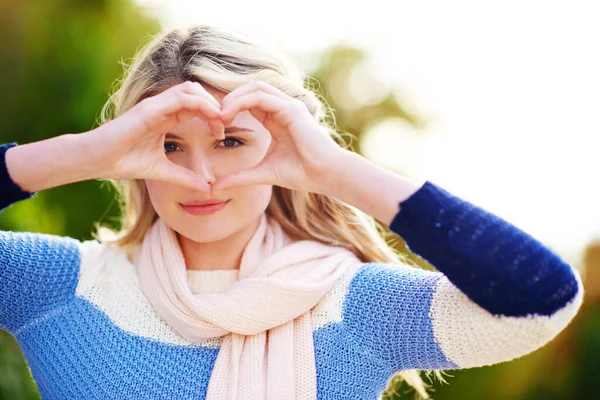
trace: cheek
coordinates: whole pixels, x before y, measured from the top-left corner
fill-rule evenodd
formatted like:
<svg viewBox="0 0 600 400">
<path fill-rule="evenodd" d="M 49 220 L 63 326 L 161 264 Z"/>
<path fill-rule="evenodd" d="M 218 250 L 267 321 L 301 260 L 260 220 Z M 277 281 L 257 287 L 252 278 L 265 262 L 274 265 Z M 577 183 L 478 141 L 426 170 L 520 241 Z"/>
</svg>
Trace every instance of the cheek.
<svg viewBox="0 0 600 400">
<path fill-rule="evenodd" d="M 232 196 L 237 204 L 237 209 L 245 215 L 252 216 L 254 217 L 259 215 L 267 208 L 272 196 L 272 185 L 253 185 L 240 188 L 240 191 Z"/>
<path fill-rule="evenodd" d="M 176 188 L 171 183 L 153 180 L 151 181 L 146 181 L 146 186 L 151 203 L 155 211 L 160 215 L 164 215 L 164 212 L 170 207 L 172 202 L 176 200 Z"/>
</svg>

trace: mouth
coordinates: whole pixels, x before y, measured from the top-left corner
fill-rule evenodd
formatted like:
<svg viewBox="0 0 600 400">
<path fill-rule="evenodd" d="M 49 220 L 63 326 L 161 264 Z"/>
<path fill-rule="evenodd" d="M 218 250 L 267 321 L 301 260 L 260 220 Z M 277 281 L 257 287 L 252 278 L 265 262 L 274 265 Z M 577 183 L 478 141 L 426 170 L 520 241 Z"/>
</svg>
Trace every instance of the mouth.
<svg viewBox="0 0 600 400">
<path fill-rule="evenodd" d="M 180 205 L 183 209 L 185 211 L 189 214 L 196 216 L 197 215 L 207 215 L 215 213 L 221 210 L 226 207 L 230 200 L 221 202 L 204 205 L 184 205 L 180 203 Z"/>
</svg>

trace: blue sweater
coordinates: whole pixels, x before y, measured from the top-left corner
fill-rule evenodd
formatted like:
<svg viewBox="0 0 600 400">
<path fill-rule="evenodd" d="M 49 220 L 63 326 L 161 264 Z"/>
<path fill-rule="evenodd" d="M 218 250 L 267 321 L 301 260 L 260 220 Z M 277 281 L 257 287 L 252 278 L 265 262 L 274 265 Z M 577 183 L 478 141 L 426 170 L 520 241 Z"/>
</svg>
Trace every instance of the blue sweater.
<svg viewBox="0 0 600 400">
<path fill-rule="evenodd" d="M 434 272 L 402 264 L 366 263 L 352 271 L 313 308 L 313 327 L 319 399 L 377 399 L 396 372 L 408 369 L 452 369 L 478 367 L 503 362 L 526 355 L 546 344 L 570 323 L 583 302 L 583 286 L 578 272 L 537 240 L 511 224 L 428 181 L 404 202 L 389 227 L 403 238 L 409 248 L 436 267 Z M 27 232 L 0 231 L 0 328 L 10 332 L 19 342 L 42 399 L 203 399 L 222 337 L 198 344 L 188 342 L 169 327 L 142 294 L 133 266 L 122 251 L 92 240 L 80 242 L 74 238 Z M 36 194 L 23 191 L 10 179 L 4 159 L 5 152 L 17 142 L 0 145 L 0 210 Z"/>
</svg>

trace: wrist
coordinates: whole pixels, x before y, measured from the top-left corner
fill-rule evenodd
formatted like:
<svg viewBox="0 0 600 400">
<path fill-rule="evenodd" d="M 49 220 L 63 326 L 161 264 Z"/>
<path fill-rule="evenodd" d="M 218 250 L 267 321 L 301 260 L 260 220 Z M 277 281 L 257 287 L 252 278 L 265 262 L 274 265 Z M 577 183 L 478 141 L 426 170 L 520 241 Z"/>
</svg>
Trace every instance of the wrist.
<svg viewBox="0 0 600 400">
<path fill-rule="evenodd" d="M 336 198 L 343 201 L 347 201 L 349 193 L 353 190 L 354 182 L 353 178 L 355 171 L 360 169 L 360 165 L 365 159 L 358 154 L 349 150 L 343 149 L 336 156 L 331 158 L 331 162 L 323 171 L 319 180 L 319 193 Z"/>
<path fill-rule="evenodd" d="M 96 179 L 105 178 L 111 176 L 110 171 L 111 166 L 105 154 L 102 154 L 102 150 L 106 147 L 106 144 L 109 139 L 107 136 L 103 136 L 103 132 L 98 128 L 97 128 L 87 132 L 78 134 L 71 134 L 71 140 L 75 143 L 74 146 L 79 149 L 85 164 L 85 176 L 89 179 Z"/>
<path fill-rule="evenodd" d="M 373 174 L 382 171 L 389 172 L 358 153 L 349 150 L 345 150 L 339 154 L 331 164 L 328 170 L 328 177 L 322 181 L 326 183 L 322 188 L 323 193 L 354 205 L 356 201 L 355 198 L 358 193 L 363 192 L 369 188 L 370 184 L 368 180 L 374 178 Z"/>
<path fill-rule="evenodd" d="M 321 193 L 335 198 L 357 208 L 389 226 L 393 218 L 400 210 L 399 203 L 409 198 L 424 185 L 425 180 L 412 179 L 389 170 L 354 152 L 347 151 L 342 153 L 330 169 L 329 178 L 324 180 L 328 184 L 322 186 Z"/>
</svg>

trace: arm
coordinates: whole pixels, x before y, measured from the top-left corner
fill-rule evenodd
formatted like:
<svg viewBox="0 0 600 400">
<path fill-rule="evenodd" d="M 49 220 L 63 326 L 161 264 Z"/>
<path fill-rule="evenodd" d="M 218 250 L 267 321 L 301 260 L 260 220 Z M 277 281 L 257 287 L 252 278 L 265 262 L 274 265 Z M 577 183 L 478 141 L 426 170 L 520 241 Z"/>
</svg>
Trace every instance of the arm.
<svg viewBox="0 0 600 400">
<path fill-rule="evenodd" d="M 583 287 L 578 273 L 555 254 L 531 236 L 504 220 L 450 193 L 428 181 L 420 186 L 381 168 L 363 158 L 351 157 L 346 165 L 348 173 L 338 171 L 342 188 L 336 196 L 363 210 L 375 210 L 372 214 L 389 224 L 391 230 L 402 236 L 408 247 L 435 266 L 440 272 L 425 271 L 414 267 L 374 264 L 365 267 L 356 275 L 347 300 L 347 324 L 358 340 L 388 361 L 393 369 L 449 369 L 489 365 L 522 356 L 544 345 L 564 329 L 577 312 L 583 300 Z M 368 305 L 380 307 L 375 313 Z M 395 212 L 390 212 L 395 201 Z"/>
<path fill-rule="evenodd" d="M 78 241 L 72 238 L 45 234 L 25 232 L 0 231 L 0 329 L 4 329 L 16 335 L 30 321 L 66 303 L 73 298 L 78 277 L 79 258 Z M 36 193 L 27 190 L 35 190 L 72 181 L 81 172 L 76 172 L 80 165 L 82 153 L 81 149 L 69 147 L 72 137 L 59 137 L 20 146 L 16 142 L 0 145 L 0 210 L 4 209 L 15 202 L 33 197 Z M 66 157 L 66 154 L 78 154 L 78 156 Z M 18 181 L 12 180 L 12 174 L 18 177 Z M 65 160 L 71 160 L 71 168 L 69 164 Z"/>
<path fill-rule="evenodd" d="M 90 132 L 83 134 L 66 134 L 35 142 L 10 147 L 6 150 L 5 161 L 8 173 L 15 184 L 27 192 L 35 192 L 75 182 L 96 178 L 99 170 L 97 162 L 92 162 L 94 153 L 93 145 L 89 139 Z"/>
</svg>

